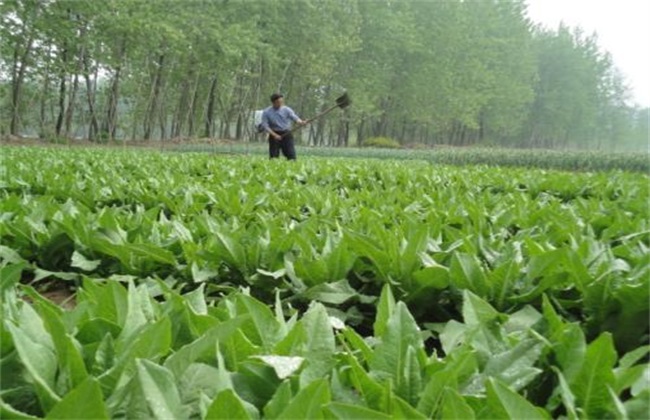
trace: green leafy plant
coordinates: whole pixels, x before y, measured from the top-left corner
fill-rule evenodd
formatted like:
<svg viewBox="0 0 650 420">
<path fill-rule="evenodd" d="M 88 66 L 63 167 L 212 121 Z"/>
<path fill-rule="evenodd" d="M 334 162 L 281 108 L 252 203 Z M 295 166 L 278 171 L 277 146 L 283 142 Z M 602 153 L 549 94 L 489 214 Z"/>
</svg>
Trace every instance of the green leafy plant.
<svg viewBox="0 0 650 420">
<path fill-rule="evenodd" d="M 215 299 L 207 297 L 203 288 L 181 296 L 162 281 L 143 280 L 138 287 L 131 281 L 126 287 L 116 281 L 85 278 L 78 293 L 76 307 L 65 312 L 27 286 L 7 287 L 2 294 L 2 394 L 0 412 L 3 417 L 45 416 L 49 418 L 87 417 L 218 418 L 308 418 L 393 417 L 423 418 L 474 417 L 549 418 L 561 415 L 585 417 L 632 416 L 642 407 L 650 390 L 646 381 L 648 345 L 618 359 L 609 333 L 587 344 L 583 335 L 569 335 L 575 325 L 561 318 L 546 300 L 542 314 L 530 306 L 510 315 L 502 314 L 471 292 L 463 292 L 463 323 L 452 321 L 440 326 L 441 350 L 426 349 L 424 334 L 403 302 L 394 300 L 389 286 L 383 287 L 373 336 L 363 337 L 329 313 L 323 305 L 314 302 L 303 315 L 286 313 L 287 307 L 279 302 L 272 309 L 242 291 Z M 540 383 L 554 384 L 544 392 L 534 392 Z M 33 303 L 26 302 L 21 296 L 31 296 Z"/>
</svg>

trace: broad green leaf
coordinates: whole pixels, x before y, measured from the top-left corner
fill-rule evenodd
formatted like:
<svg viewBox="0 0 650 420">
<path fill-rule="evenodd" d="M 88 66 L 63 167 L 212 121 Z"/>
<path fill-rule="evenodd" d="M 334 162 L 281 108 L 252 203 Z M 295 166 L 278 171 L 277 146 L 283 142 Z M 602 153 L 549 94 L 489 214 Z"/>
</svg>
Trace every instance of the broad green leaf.
<svg viewBox="0 0 650 420">
<path fill-rule="evenodd" d="M 0 268 L 0 292 L 3 292 L 12 288 L 20 282 L 23 270 L 27 267 L 27 264 L 23 262 L 17 262 Z"/>
<path fill-rule="evenodd" d="M 189 365 L 207 355 L 212 356 L 217 342 L 222 342 L 230 337 L 234 334 L 245 319 L 245 317 L 239 317 L 220 324 L 212 328 L 199 338 L 193 342 L 184 346 L 180 349 L 168 357 L 164 362 L 164 366 L 169 369 L 176 377 L 180 377 Z"/>
<path fill-rule="evenodd" d="M 586 347 L 587 349 L 584 333 L 578 324 L 572 323 L 563 327 L 561 331 L 557 334 L 555 339 L 552 343 L 554 352 L 559 364 L 562 368 L 563 373 L 568 382 L 572 383 L 581 370 L 585 361 Z"/>
<path fill-rule="evenodd" d="M 272 355 L 261 355 L 255 357 L 261 360 L 265 363 L 273 368 L 280 379 L 285 379 L 299 370 L 305 358 L 300 357 L 280 356 Z"/>
<path fill-rule="evenodd" d="M 489 379 L 487 382 L 487 402 L 492 414 L 496 418 L 529 419 L 550 419 L 550 416 L 541 409 L 536 407 L 520 395 L 495 379 Z"/>
<path fill-rule="evenodd" d="M 89 260 L 82 254 L 75 250 L 72 255 L 71 264 L 72 267 L 79 268 L 85 271 L 93 271 L 101 264 L 101 260 Z"/>
<path fill-rule="evenodd" d="M 147 321 L 138 293 L 137 289 L 133 282 L 129 282 L 128 290 L 127 313 L 125 323 L 116 343 L 119 350 L 123 344 L 131 341 L 133 336 L 138 333 L 138 332 L 142 326 L 146 325 Z"/>
<path fill-rule="evenodd" d="M 117 359 L 114 365 L 108 370 L 97 377 L 102 387 L 102 391 L 108 396 L 113 392 L 125 369 L 134 370 L 135 359 L 139 358 L 151 360 L 157 360 L 165 355 L 170 351 L 171 341 L 171 324 L 168 318 L 163 318 L 151 324 L 145 325 L 133 340 L 125 345 L 121 350 L 115 348 Z"/>
<path fill-rule="evenodd" d="M 358 292 L 349 285 L 348 281 L 344 279 L 336 282 L 326 283 L 320 284 L 310 288 L 303 293 L 304 297 L 309 300 L 332 304 L 336 305 L 344 303 L 349 300 L 358 296 Z"/>
<path fill-rule="evenodd" d="M 77 293 L 77 298 L 79 305 L 86 301 L 90 304 L 92 316 L 99 318 L 103 318 L 116 324 L 121 327 L 124 326 L 128 312 L 129 298 L 128 290 L 116 281 L 108 281 L 104 283 L 100 283 L 90 278 L 84 278 L 82 286 Z"/>
<path fill-rule="evenodd" d="M 558 249 L 550 251 L 537 255 L 533 255 L 530 259 L 530 261 L 527 267 L 527 275 L 530 280 L 545 276 L 557 269 L 558 261 L 565 259 L 566 251 L 562 249 Z"/>
<path fill-rule="evenodd" d="M 324 418 L 323 411 L 323 406 L 330 402 L 330 393 L 327 379 L 320 379 L 312 382 L 296 394 L 282 413 L 276 418 L 291 420 L 299 418 L 312 419 L 320 419 Z"/>
<path fill-rule="evenodd" d="M 362 397 L 370 408 L 384 412 L 387 410 L 389 403 L 385 388 L 382 386 L 367 373 L 359 363 L 352 355 L 346 355 L 346 360 L 351 368 L 350 377 L 352 384 Z"/>
<path fill-rule="evenodd" d="M 265 418 L 271 419 L 275 419 L 281 414 L 291 401 L 292 397 L 291 385 L 289 381 L 285 380 L 277 389 L 275 393 L 265 406 L 263 410 Z"/>
<path fill-rule="evenodd" d="M 79 331 L 77 332 L 76 337 L 81 343 L 92 343 L 104 339 L 105 335 L 109 334 L 114 338 L 118 337 L 122 329 L 116 324 L 103 318 L 93 318 L 83 323 L 79 326 Z"/>
<path fill-rule="evenodd" d="M 632 395 L 636 395 L 639 391 L 638 386 L 646 382 L 645 386 L 650 386 L 650 377 L 646 378 L 645 375 L 648 375 L 648 371 L 650 368 L 645 364 L 640 364 L 627 368 L 618 368 L 614 370 L 616 381 L 616 385 L 614 391 L 618 394 L 629 388 L 633 388 Z"/>
<path fill-rule="evenodd" d="M 349 374 L 351 370 L 346 367 L 342 367 L 341 369 L 333 369 L 331 374 L 330 385 L 330 389 L 332 396 L 332 400 L 342 403 L 346 403 L 355 405 L 366 406 L 358 392 L 354 388 L 351 382 Z M 338 359 L 342 362 L 343 362 L 343 359 Z"/>
<path fill-rule="evenodd" d="M 20 266 L 21 264 L 26 262 L 24 258 L 21 257 L 19 253 L 15 250 L 4 245 L 0 245 L 0 259 L 3 262 L 9 264 L 5 267 L 14 266 Z"/>
<path fill-rule="evenodd" d="M 232 381 L 235 391 L 242 399 L 251 403 L 259 409 L 263 408 L 273 396 L 281 383 L 274 370 L 269 366 L 257 360 L 253 359 L 239 364 L 237 371 L 232 374 Z"/>
<path fill-rule="evenodd" d="M 623 404 L 629 419 L 642 419 L 647 418 L 648 408 L 650 405 L 650 389 L 645 389 L 644 391 L 625 402 Z"/>
<path fill-rule="evenodd" d="M 371 348 L 357 332 L 352 328 L 347 327 L 343 329 L 342 333 L 348 345 L 351 347 L 350 350 L 355 351 L 360 351 L 363 357 L 363 361 L 368 362 L 372 357 L 373 352 Z"/>
<path fill-rule="evenodd" d="M 17 410 L 8 404 L 0 397 L 0 418 L 4 419 L 25 420 L 33 420 L 39 418 L 23 412 Z"/>
<path fill-rule="evenodd" d="M 650 351 L 650 345 L 645 345 L 627 353 L 620 359 L 619 364 L 619 368 L 628 368 L 634 365 L 640 360 L 646 356 Z"/>
<path fill-rule="evenodd" d="M 622 402 L 612 388 L 608 386 L 607 389 L 610 396 L 616 417 L 623 420 L 628 420 L 627 412 Z"/>
<path fill-rule="evenodd" d="M 453 371 L 442 370 L 434 373 L 427 383 L 423 391 L 417 406 L 418 411 L 419 411 L 429 418 L 433 417 L 440 411 L 445 389 L 449 387 L 457 388 L 457 379 Z"/>
<path fill-rule="evenodd" d="M 47 412 L 60 401 L 60 397 L 55 393 L 54 389 L 55 375 L 57 367 L 57 360 L 53 347 L 47 345 L 33 339 L 22 328 L 26 323 L 30 323 L 36 326 L 40 324 L 40 329 L 44 337 L 50 337 L 48 333 L 43 329 L 41 321 L 33 310 L 27 310 L 27 305 L 23 305 L 23 315 L 21 327 L 16 327 L 8 321 L 6 326 L 12 337 L 13 341 L 22 363 L 31 377 L 34 383 L 36 393 L 43 411 Z"/>
<path fill-rule="evenodd" d="M 595 418 L 601 418 L 607 416 L 613 408 L 612 403 L 607 387 L 615 386 L 615 379 L 613 368 L 617 358 L 616 352 L 613 345 L 612 336 L 608 333 L 603 333 L 594 341 L 588 345 L 583 364 L 580 370 L 573 380 L 568 381 L 576 397 L 577 405 L 582 408 L 587 416 Z"/>
<path fill-rule="evenodd" d="M 423 386 L 422 381 L 422 368 L 419 357 L 418 352 L 414 347 L 409 345 L 407 348 L 404 370 L 402 374 L 403 386 L 403 391 L 397 389 L 398 393 L 403 393 L 405 400 L 412 405 L 416 405 Z"/>
<path fill-rule="evenodd" d="M 195 283 L 202 283 L 214 278 L 218 278 L 219 272 L 216 270 L 214 270 L 207 268 L 200 269 L 196 262 L 191 263 L 191 270 L 192 278 Z"/>
<path fill-rule="evenodd" d="M 177 385 L 181 398 L 182 403 L 185 405 L 193 406 L 199 402 L 201 394 L 213 400 L 215 395 L 222 390 L 232 388 L 229 373 L 219 368 L 203 363 L 193 363 L 188 367 L 180 378 L 177 378 Z M 222 379 L 224 373 L 227 375 L 227 384 Z"/>
<path fill-rule="evenodd" d="M 419 303 L 424 299 L 431 296 L 431 292 L 446 289 L 449 285 L 449 271 L 446 267 L 437 265 L 423 268 L 413 273 L 413 289 L 409 291 L 408 296 L 409 300 L 415 300 Z"/>
<path fill-rule="evenodd" d="M 177 418 L 181 418 L 181 402 L 179 393 L 176 387 L 176 382 L 173 375 L 169 370 L 146 359 L 140 359 L 136 360 L 138 380 L 140 385 L 145 399 L 150 412 L 155 418 L 166 419 Z"/>
<path fill-rule="evenodd" d="M 305 352 L 306 344 L 308 340 L 308 334 L 302 321 L 299 321 L 293 325 L 281 341 L 277 343 L 272 353 L 285 356 L 294 355 L 301 355 Z"/>
<path fill-rule="evenodd" d="M 530 338 L 520 342 L 513 348 L 505 352 L 494 355 L 489 359 L 483 371 L 484 375 L 496 378 L 505 385 L 516 391 L 521 390 L 543 371 L 533 366 L 537 363 L 542 351 L 542 344 L 538 339 Z"/>
<path fill-rule="evenodd" d="M 114 365 L 115 359 L 115 354 L 114 341 L 112 335 L 107 332 L 97 347 L 91 367 L 91 375 L 98 376 L 108 370 Z"/>
<path fill-rule="evenodd" d="M 385 284 L 382 289 L 382 290 L 377 308 L 377 313 L 373 328 L 375 337 L 381 337 L 385 332 L 387 323 L 394 311 L 396 304 L 391 288 L 389 284 Z"/>
<path fill-rule="evenodd" d="M 637 379 L 632 385 L 631 390 L 631 395 L 636 396 L 640 394 L 644 391 L 650 389 L 650 365 L 646 365 L 641 374 Z"/>
<path fill-rule="evenodd" d="M 454 388 L 447 387 L 444 391 L 441 406 L 442 404 L 442 418 L 451 420 L 454 419 L 462 420 L 473 419 L 475 418 L 475 413 L 460 394 Z"/>
<path fill-rule="evenodd" d="M 474 325 L 487 324 L 502 316 L 488 303 L 470 291 L 466 289 L 463 293 L 463 307 L 462 311 L 465 324 L 470 326 Z"/>
<path fill-rule="evenodd" d="M 648 342 L 641 339 L 638 332 L 643 329 L 650 330 L 650 311 L 648 303 L 650 299 L 650 259 L 641 264 L 647 270 L 642 274 L 642 279 L 635 284 L 630 284 L 626 282 L 620 282 L 613 288 L 610 283 L 598 282 L 598 286 L 604 290 L 605 300 L 597 299 L 587 299 L 590 297 L 585 295 L 585 310 L 602 312 L 603 323 L 600 331 L 611 331 L 617 348 L 624 352 L 632 350 Z M 614 313 L 605 311 L 614 305 L 618 308 Z M 610 293 L 614 295 L 612 299 L 608 299 Z M 597 285 L 593 284 L 590 289 Z M 617 305 L 610 300 L 616 301 Z"/>
<path fill-rule="evenodd" d="M 376 419 L 380 420 L 384 419 L 386 420 L 394 418 L 387 414 L 361 406 L 357 405 L 336 402 L 332 402 L 324 407 L 325 409 L 325 418 L 329 419 L 352 420 L 357 419 L 359 420 Z"/>
<path fill-rule="evenodd" d="M 74 281 L 78 280 L 80 276 L 78 273 L 66 272 L 57 272 L 46 270 L 37 267 L 34 271 L 34 277 L 33 282 L 37 282 L 44 279 L 52 277 L 58 279 L 68 281 Z"/>
<path fill-rule="evenodd" d="M 535 308 L 527 304 L 524 308 L 508 316 L 508 319 L 504 326 L 505 331 L 509 333 L 519 331 L 528 331 L 544 317 Z"/>
<path fill-rule="evenodd" d="M 447 358 L 444 363 L 444 368 L 432 374 L 424 388 L 417 406 L 417 410 L 429 417 L 431 417 L 440 411 L 445 388 L 448 387 L 456 389 L 475 373 L 478 369 L 478 364 L 475 350 L 466 345 L 455 350 L 452 355 Z"/>
<path fill-rule="evenodd" d="M 265 305 L 259 301 L 249 296 L 238 294 L 236 298 L 237 313 L 240 315 L 249 314 L 251 319 L 242 326 L 242 329 L 248 338 L 254 343 L 262 346 L 266 351 L 270 351 L 273 347 L 281 338 L 279 334 L 281 329 L 280 325 L 273 315 L 272 311 Z"/>
<path fill-rule="evenodd" d="M 99 385 L 97 381 L 92 378 L 88 378 L 67 394 L 47 414 L 46 419 L 77 419 L 81 416 L 88 419 L 108 419 L 109 417 L 104 402 L 104 398 Z"/>
<path fill-rule="evenodd" d="M 489 289 L 487 282 L 486 276 L 476 257 L 469 254 L 454 252 L 451 262 L 449 273 L 450 283 L 459 289 L 465 289 L 481 296 L 487 296 Z M 467 317 L 464 321 L 468 322 Z"/>
<path fill-rule="evenodd" d="M 300 355 L 306 359 L 307 364 L 300 374 L 300 382 L 303 387 L 312 381 L 321 378 L 330 373 L 334 365 L 335 339 L 332 327 L 325 307 L 319 303 L 313 303 L 300 321 L 307 333 L 304 352 Z"/>
<path fill-rule="evenodd" d="M 241 330 L 236 330 L 231 336 L 224 341 L 220 341 L 221 348 L 225 358 L 226 364 L 230 370 L 235 371 L 239 362 L 245 360 L 254 355 L 262 353 L 261 347 L 253 345 Z M 279 356 L 285 353 L 278 352 L 277 350 L 281 343 L 276 346 L 276 352 Z M 292 354 L 294 353 L 289 352 L 285 354 Z"/>
<path fill-rule="evenodd" d="M 407 402 L 398 396 L 392 395 L 390 404 L 392 411 L 391 413 L 393 418 L 400 419 L 426 419 L 427 417 L 423 415 Z"/>
<path fill-rule="evenodd" d="M 253 418 L 245 406 L 243 401 L 230 389 L 219 392 L 209 408 L 205 419 L 241 420 L 251 419 Z"/>
<path fill-rule="evenodd" d="M 467 341 L 467 333 L 473 331 L 468 326 L 454 320 L 451 320 L 445 324 L 444 329 L 439 336 L 443 349 L 446 354 L 450 354 L 453 350 L 455 348 Z"/>
<path fill-rule="evenodd" d="M 555 310 L 552 304 L 545 293 L 542 297 L 542 309 L 544 318 L 548 325 L 549 334 L 548 335 L 551 339 L 562 331 L 564 327 L 565 323 Z"/>
<path fill-rule="evenodd" d="M 37 307 L 42 316 L 45 325 L 52 338 L 59 364 L 60 373 L 66 380 L 68 389 L 75 388 L 85 380 L 88 376 L 85 364 L 78 344 L 74 338 L 67 334 L 61 318 L 61 313 L 46 305 L 39 304 Z"/>
<path fill-rule="evenodd" d="M 397 395 L 410 402 L 415 402 L 421 387 L 421 370 L 419 364 L 419 353 L 423 352 L 423 344 L 419 328 L 403 302 L 398 302 L 393 313 L 388 320 L 384 333 L 381 337 L 381 342 L 375 349 L 373 357 L 369 362 L 370 369 L 393 379 Z"/>
<path fill-rule="evenodd" d="M 559 390 L 561 397 L 563 403 L 568 415 L 569 419 L 579 419 L 576 410 L 575 397 L 568 384 L 564 376 L 560 370 L 553 366 L 552 369 L 558 375 L 559 385 L 556 389 L 556 393 Z"/>
<path fill-rule="evenodd" d="M 130 243 L 126 243 L 122 245 L 123 249 L 133 255 L 143 257 L 149 260 L 165 264 L 172 265 L 176 265 L 176 260 L 172 252 L 155 245 L 147 243 L 136 244 Z"/>
<path fill-rule="evenodd" d="M 187 303 L 194 313 L 202 315 L 207 315 L 208 313 L 207 304 L 206 306 L 204 291 L 205 285 L 201 284 L 198 288 L 187 294 L 183 295 L 183 297 Z"/>
</svg>

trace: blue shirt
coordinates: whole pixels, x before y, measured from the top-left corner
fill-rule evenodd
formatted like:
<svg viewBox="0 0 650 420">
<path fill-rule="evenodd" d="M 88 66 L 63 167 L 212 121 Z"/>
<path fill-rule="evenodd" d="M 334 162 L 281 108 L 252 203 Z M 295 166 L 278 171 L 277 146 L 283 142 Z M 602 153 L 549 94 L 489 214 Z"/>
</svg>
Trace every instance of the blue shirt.
<svg viewBox="0 0 650 420">
<path fill-rule="evenodd" d="M 297 121 L 300 119 L 291 108 L 287 106 L 283 106 L 276 110 L 272 105 L 263 111 L 262 118 L 262 127 L 267 133 L 270 129 L 274 131 L 287 131 L 291 129 L 292 121 Z"/>
</svg>

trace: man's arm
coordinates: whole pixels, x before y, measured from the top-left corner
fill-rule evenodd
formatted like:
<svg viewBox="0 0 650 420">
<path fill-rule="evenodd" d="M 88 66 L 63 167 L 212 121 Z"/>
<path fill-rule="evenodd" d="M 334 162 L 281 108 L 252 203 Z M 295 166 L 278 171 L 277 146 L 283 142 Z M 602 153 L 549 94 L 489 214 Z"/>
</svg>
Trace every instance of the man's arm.
<svg viewBox="0 0 650 420">
<path fill-rule="evenodd" d="M 308 123 L 307 122 L 299 118 L 297 114 L 294 112 L 292 108 L 287 107 L 289 112 L 289 118 L 291 119 L 299 125 L 305 125 Z"/>
</svg>

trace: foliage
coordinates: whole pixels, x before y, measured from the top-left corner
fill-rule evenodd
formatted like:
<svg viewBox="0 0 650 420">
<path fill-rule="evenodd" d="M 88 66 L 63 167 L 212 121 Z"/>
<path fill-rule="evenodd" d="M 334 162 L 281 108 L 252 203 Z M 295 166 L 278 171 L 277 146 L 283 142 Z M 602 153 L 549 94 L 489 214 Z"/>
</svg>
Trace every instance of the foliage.
<svg viewBox="0 0 650 420">
<path fill-rule="evenodd" d="M 348 90 L 355 106 L 314 123 L 311 130 L 303 132 L 305 144 L 345 146 L 362 143 L 367 137 L 390 137 L 404 143 L 457 145 L 496 144 L 500 146 L 626 150 L 647 150 L 647 111 L 628 106 L 628 91 L 610 56 L 601 48 L 596 37 L 565 26 L 546 30 L 530 25 L 524 0 L 469 1 L 303 0 L 288 3 L 281 1 L 169 1 L 113 0 L 108 4 L 91 0 L 7 0 L 0 3 L 0 78 L 1 133 L 79 138 L 100 142 L 116 139 L 252 138 L 252 112 L 266 106 L 269 93 L 280 89 L 302 117 L 309 118 L 330 106 L 342 91 Z"/>
<path fill-rule="evenodd" d="M 351 325 L 369 326 L 363 314 L 375 311 L 372 303 L 385 283 L 394 285 L 397 297 L 408 303 L 419 321 L 445 321 L 457 317 L 461 290 L 470 290 L 502 311 L 538 303 L 544 293 L 559 303 L 569 316 L 583 320 L 588 338 L 610 330 L 619 349 L 631 349 L 647 338 L 648 314 L 648 176 L 621 172 L 571 174 L 538 170 L 436 166 L 423 162 L 343 160 L 306 160 L 291 166 L 256 158 L 230 158 L 196 154 L 133 153 L 124 150 L 3 149 L 5 178 L 2 187 L 0 231 L 2 258 L 25 264 L 36 282 L 50 277 L 78 283 L 83 275 L 154 277 L 193 287 L 204 283 L 217 290 L 251 286 L 253 295 L 269 302 L 280 288 L 284 299 L 301 308 L 315 300 L 328 305 Z M 440 302 L 425 310 L 422 302 Z"/>
<path fill-rule="evenodd" d="M 364 140 L 362 144 L 363 147 L 372 147 L 390 149 L 397 149 L 401 147 L 399 143 L 395 140 L 390 138 L 384 137 L 371 137 Z"/>
<path fill-rule="evenodd" d="M 566 173 L 532 169 L 435 166 L 423 161 L 304 159 L 294 164 L 255 158 L 111 150 L 4 148 L 0 171 L 0 297 L 3 311 L 0 326 L 0 417 L 16 417 L 169 418 L 575 418 L 642 417 L 648 411 L 648 331 L 650 284 L 647 175 L 622 172 Z M 74 308 L 65 310 L 38 294 L 41 283 L 54 281 L 75 288 Z"/>
<path fill-rule="evenodd" d="M 65 312 L 42 297 L 30 286 L 15 287 L 21 271 L 2 278 L 2 396 L 0 408 L 3 417 L 94 418 L 346 418 L 367 417 L 447 418 L 452 415 L 467 418 L 523 418 L 636 416 L 646 403 L 650 389 L 645 378 L 647 345 L 618 359 L 608 332 L 588 344 L 575 323 L 565 322 L 545 299 L 542 313 L 529 306 L 506 316 L 469 291 L 463 292 L 463 323 L 452 321 L 440 326 L 441 351 L 426 350 L 422 332 L 402 301 L 379 307 L 374 336 L 363 338 L 316 302 L 300 316 L 278 303 L 273 310 L 243 291 L 219 297 L 206 295 L 204 285 L 184 296 L 161 280 L 141 280 L 140 285 L 85 277 L 74 309 Z M 390 286 L 383 287 L 381 302 L 392 300 Z M 29 295 L 33 305 L 20 298 Z"/>
<path fill-rule="evenodd" d="M 364 148 L 328 148 L 309 147 L 300 149 L 300 155 L 316 157 L 326 157 L 401 160 L 417 160 L 426 161 L 436 164 L 465 166 L 466 165 L 484 165 L 510 167 L 521 167 L 575 171 L 589 171 L 594 172 L 620 170 L 631 172 L 650 173 L 650 161 L 647 154 L 635 152 L 615 153 L 600 151 L 531 149 L 487 148 L 483 147 L 461 148 L 442 147 L 438 148 L 414 148 L 395 150 Z M 221 154 L 268 155 L 268 147 L 254 144 L 230 144 L 228 145 L 213 145 L 209 146 L 191 145 L 171 146 L 165 150 L 187 152 L 200 152 Z"/>
</svg>

